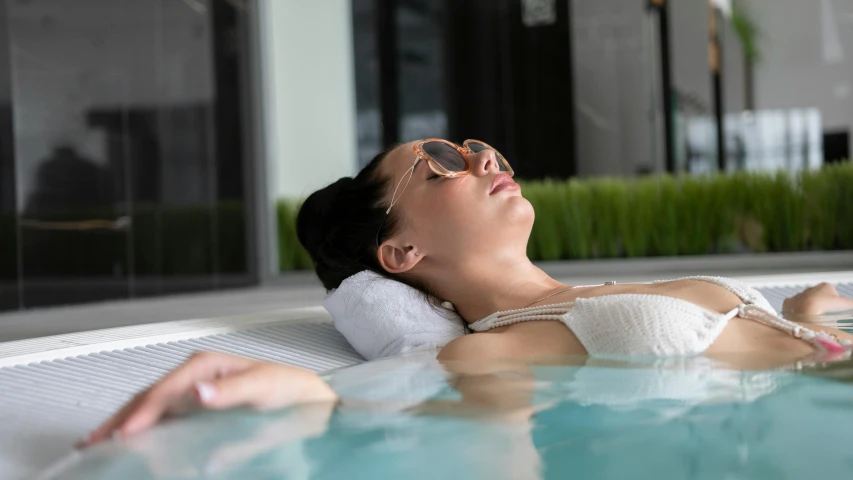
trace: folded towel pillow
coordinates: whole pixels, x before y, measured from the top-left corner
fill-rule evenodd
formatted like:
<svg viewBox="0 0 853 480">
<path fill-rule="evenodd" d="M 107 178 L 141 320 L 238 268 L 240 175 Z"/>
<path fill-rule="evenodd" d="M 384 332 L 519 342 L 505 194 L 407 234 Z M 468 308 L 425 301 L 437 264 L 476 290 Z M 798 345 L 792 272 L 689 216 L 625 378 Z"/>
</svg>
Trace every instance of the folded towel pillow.
<svg viewBox="0 0 853 480">
<path fill-rule="evenodd" d="M 336 328 L 362 356 L 369 360 L 427 348 L 441 348 L 452 340 L 467 333 L 466 322 L 452 309 L 433 305 L 421 292 L 400 282 L 386 278 L 371 271 L 363 271 L 344 280 L 339 287 L 328 294 L 324 302 L 325 308 L 331 313 Z"/>
</svg>

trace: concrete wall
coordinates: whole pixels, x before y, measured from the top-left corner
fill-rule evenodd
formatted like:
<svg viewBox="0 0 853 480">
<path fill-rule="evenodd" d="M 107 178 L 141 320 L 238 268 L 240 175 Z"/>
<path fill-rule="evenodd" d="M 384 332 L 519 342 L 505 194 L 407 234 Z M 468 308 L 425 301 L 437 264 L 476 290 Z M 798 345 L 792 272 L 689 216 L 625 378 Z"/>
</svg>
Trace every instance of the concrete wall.
<svg viewBox="0 0 853 480">
<path fill-rule="evenodd" d="M 277 197 L 302 197 L 342 176 L 353 175 L 356 170 L 355 88 L 353 70 L 353 44 L 350 0 L 264 0 L 263 27 L 265 85 L 268 104 L 265 112 L 266 150 L 273 175 L 271 192 Z"/>
<path fill-rule="evenodd" d="M 648 13 L 645 2 L 634 0 L 602 0 L 596 1 L 572 0 L 577 135 L 578 171 L 581 176 L 612 175 L 631 175 L 641 171 L 661 172 L 664 168 L 663 121 L 658 22 L 657 17 Z M 688 115 L 713 115 L 712 81 L 708 63 L 708 5 L 706 0 L 678 0 L 669 2 L 672 81 L 679 98 L 678 109 Z M 727 22 L 722 29 L 724 72 L 724 107 L 726 112 L 741 112 L 744 105 L 743 63 L 740 42 Z"/>
<path fill-rule="evenodd" d="M 614 175 L 632 175 L 639 169 L 658 170 L 662 164 L 662 154 L 657 153 L 661 147 L 662 127 L 659 92 L 655 91 L 659 76 L 655 60 L 656 30 L 646 11 L 644 2 L 628 0 L 571 0 L 573 40 L 577 168 L 579 176 Z"/>
<path fill-rule="evenodd" d="M 746 0 L 746 4 L 761 32 L 759 46 L 762 58 L 754 70 L 755 109 L 762 110 L 817 108 L 820 112 L 824 130 L 847 129 L 853 135 L 853 12 L 853 0 Z M 670 0 L 674 83 L 679 92 L 693 96 L 712 111 L 711 84 L 707 64 L 706 36 L 707 26 L 707 3 L 703 0 Z M 745 105 L 744 67 L 740 42 L 728 23 L 723 31 L 724 103 L 726 113 L 741 112 Z"/>
<path fill-rule="evenodd" d="M 853 35 L 853 0 L 750 0 L 749 5 L 762 32 L 760 46 L 763 58 L 755 69 L 755 85 L 756 105 L 758 109 L 784 109 L 817 107 L 821 113 L 824 130 L 847 129 L 853 137 Z"/>
<path fill-rule="evenodd" d="M 670 41 L 672 73 L 674 87 L 680 95 L 689 96 L 699 109 L 695 113 L 713 113 L 712 83 L 708 60 L 708 5 L 706 0 L 669 0 L 670 26 Z M 687 108 L 686 102 L 680 101 L 680 106 Z"/>
<path fill-rule="evenodd" d="M 651 166 L 653 171 L 662 169 L 663 150 L 661 144 L 660 99 L 655 22 L 650 22 L 641 0 L 602 0 L 594 2 L 572 0 L 573 20 L 578 169 L 580 175 L 630 175 L 642 166 Z M 853 0 L 745 0 L 761 32 L 759 44 L 762 56 L 754 71 L 755 108 L 759 110 L 817 109 L 820 113 L 824 130 L 846 129 L 853 132 Z M 708 63 L 708 4 L 706 0 L 669 0 L 672 72 L 678 110 L 682 116 L 693 118 L 713 115 L 712 81 Z M 729 21 L 721 25 L 723 68 L 724 111 L 729 114 L 742 112 L 746 106 L 743 49 Z M 683 147 L 683 141 L 677 139 L 677 147 Z"/>
</svg>

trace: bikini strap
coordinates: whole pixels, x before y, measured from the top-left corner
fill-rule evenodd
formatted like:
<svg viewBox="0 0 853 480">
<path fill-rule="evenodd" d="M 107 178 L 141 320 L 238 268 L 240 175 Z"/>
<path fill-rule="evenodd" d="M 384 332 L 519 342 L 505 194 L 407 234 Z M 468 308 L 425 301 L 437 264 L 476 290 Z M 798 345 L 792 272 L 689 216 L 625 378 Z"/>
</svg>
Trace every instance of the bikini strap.
<svg viewBox="0 0 853 480">
<path fill-rule="evenodd" d="M 757 305 L 743 303 L 725 315 L 727 321 L 736 316 L 758 322 L 789 334 L 794 337 L 810 343 L 821 352 L 849 356 L 853 353 L 853 341 L 845 339 L 839 339 L 835 336 L 821 331 L 815 331 L 797 324 L 781 317 Z"/>
<path fill-rule="evenodd" d="M 470 329 L 476 331 L 485 331 L 494 328 L 527 321 L 540 320 L 560 320 L 573 307 L 575 302 L 573 301 L 525 308 L 513 310 L 508 310 L 496 312 L 469 325 Z"/>
</svg>

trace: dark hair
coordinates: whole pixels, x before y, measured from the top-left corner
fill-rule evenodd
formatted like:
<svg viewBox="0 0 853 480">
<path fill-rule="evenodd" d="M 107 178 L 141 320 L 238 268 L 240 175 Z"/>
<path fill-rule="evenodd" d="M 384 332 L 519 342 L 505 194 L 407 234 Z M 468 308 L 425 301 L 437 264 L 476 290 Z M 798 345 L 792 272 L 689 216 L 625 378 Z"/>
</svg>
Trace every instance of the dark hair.
<svg viewBox="0 0 853 480">
<path fill-rule="evenodd" d="M 311 194 L 302 205 L 297 216 L 297 235 L 301 244 L 305 247 L 313 261 L 317 275 L 327 290 L 335 289 L 348 277 L 365 270 L 370 270 L 387 277 L 402 281 L 425 292 L 423 287 L 398 276 L 393 277 L 382 268 L 377 259 L 377 230 L 382 226 L 379 236 L 380 242 L 392 235 L 398 230 L 400 222 L 397 209 L 393 210 L 383 224 L 387 207 L 384 203 L 391 179 L 379 172 L 379 167 L 391 149 L 379 154 L 353 178 L 345 177 L 326 187 Z"/>
</svg>

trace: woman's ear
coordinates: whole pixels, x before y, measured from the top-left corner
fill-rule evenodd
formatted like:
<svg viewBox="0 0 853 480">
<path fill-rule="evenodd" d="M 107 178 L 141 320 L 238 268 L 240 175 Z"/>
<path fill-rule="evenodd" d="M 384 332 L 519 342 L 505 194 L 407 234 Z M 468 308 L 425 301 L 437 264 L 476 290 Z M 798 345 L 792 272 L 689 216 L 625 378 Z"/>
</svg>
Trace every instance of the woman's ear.
<svg viewBox="0 0 853 480">
<path fill-rule="evenodd" d="M 410 246 L 396 245 L 389 241 L 380 246 L 377 253 L 379 263 L 387 272 L 397 274 L 406 272 L 410 270 L 422 259 L 421 255 L 414 246 Z"/>
</svg>

